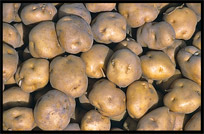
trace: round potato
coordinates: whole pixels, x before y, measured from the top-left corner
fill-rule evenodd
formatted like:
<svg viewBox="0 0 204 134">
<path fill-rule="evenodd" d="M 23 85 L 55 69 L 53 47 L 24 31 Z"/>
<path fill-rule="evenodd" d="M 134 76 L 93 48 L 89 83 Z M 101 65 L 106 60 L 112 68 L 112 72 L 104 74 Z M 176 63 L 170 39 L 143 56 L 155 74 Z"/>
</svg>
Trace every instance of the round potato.
<svg viewBox="0 0 204 134">
<path fill-rule="evenodd" d="M 191 113 L 197 109 L 201 104 L 201 90 L 200 86 L 196 83 L 188 79 L 184 79 L 182 78 L 174 81 L 171 85 L 168 93 L 164 96 L 163 101 L 165 106 L 166 106 L 172 111 L 180 113 L 184 113 L 188 114 Z"/>
<path fill-rule="evenodd" d="M 81 121 L 81 130 L 98 130 L 98 131 L 102 130 L 106 131 L 105 130 L 107 131 L 110 130 L 111 126 L 111 123 L 109 118 L 102 115 L 95 110 L 91 110 L 85 114 Z"/>
<path fill-rule="evenodd" d="M 71 55 L 63 57 L 59 56 L 52 60 L 51 64 L 50 65 L 50 83 L 52 87 L 61 91 L 68 95 L 73 97 L 75 98 L 79 97 L 85 93 L 87 89 L 88 83 L 88 79 L 85 72 L 85 64 L 80 57 L 79 57 L 72 55 Z"/>
<path fill-rule="evenodd" d="M 80 52 L 85 52 L 89 50 L 92 46 L 93 42 L 93 33 L 92 33 L 90 25 L 82 18 L 76 15 L 68 15 L 58 20 L 58 21 L 56 25 L 57 36 L 61 46 L 65 49 L 65 51 L 72 54 L 76 54 Z"/>
<path fill-rule="evenodd" d="M 92 22 L 91 26 L 95 41 L 100 43 L 109 44 L 113 42 L 116 43 L 120 42 L 125 39 L 126 35 L 126 21 L 124 17 L 118 13 L 116 12 L 105 12 L 97 15 Z"/>
<path fill-rule="evenodd" d="M 119 50 L 118 50 L 113 54 L 109 60 L 107 67 L 107 78 L 118 86 L 121 87 L 126 87 L 134 81 L 139 79 L 141 77 L 142 73 L 141 65 L 140 60 L 140 58 L 134 53 L 131 50 L 127 49 L 121 49 Z"/>
<path fill-rule="evenodd" d="M 15 73 L 16 72 L 19 59 L 17 51 L 11 47 L 4 43 L 3 44 L 3 81 L 4 83 L 12 77 Z"/>
<path fill-rule="evenodd" d="M 178 52 L 178 53 L 176 57 L 178 64 L 179 65 L 183 76 L 184 76 L 194 81 L 200 85 L 201 87 L 201 51 L 195 47 L 193 46 L 187 46 L 183 48 Z"/>
<path fill-rule="evenodd" d="M 63 130 L 68 131 L 80 131 L 80 127 L 78 123 L 69 123 L 68 126 Z"/>
<path fill-rule="evenodd" d="M 62 92 L 57 90 L 50 90 L 39 99 L 36 104 L 34 110 L 34 117 L 37 125 L 40 129 L 45 130 L 62 130 L 66 128 L 70 121 L 70 119 L 74 111 L 73 109 L 75 109 L 75 101 L 72 97 L 68 96 Z"/>
<path fill-rule="evenodd" d="M 120 89 L 118 87 L 117 89 L 115 84 L 105 79 L 101 79 L 94 84 L 93 88 L 90 92 L 88 97 L 91 104 L 96 107 L 101 114 L 105 116 L 111 117 L 119 115 L 123 113 L 126 109 L 126 100 L 125 93 Z"/>
<path fill-rule="evenodd" d="M 146 53 L 147 54 L 140 57 L 141 61 L 141 65 L 143 74 L 143 76 L 149 79 L 156 80 L 164 80 L 170 78 L 173 74 L 174 76 L 175 70 L 175 66 L 172 62 L 170 58 L 164 52 L 158 51 L 149 51 Z"/>
<path fill-rule="evenodd" d="M 81 54 L 81 57 L 84 62 L 86 65 L 86 73 L 88 77 L 93 78 L 97 78 L 106 77 L 104 72 L 106 72 L 106 67 L 109 59 L 113 53 L 113 51 L 106 46 L 101 44 L 94 44 L 92 48 L 88 51 Z"/>
<path fill-rule="evenodd" d="M 29 50 L 32 56 L 38 58 L 52 58 L 56 56 L 65 52 L 61 47 L 58 41 L 57 36 L 55 29 L 55 23 L 51 21 L 45 21 L 43 22 L 42 22 L 37 25 L 30 31 L 29 36 Z"/>
<path fill-rule="evenodd" d="M 21 20 L 18 14 L 18 11 L 21 5 L 21 3 L 3 3 L 3 13 L 2 11 L 3 15 L 3 22 L 5 22 L 10 23 L 14 21 L 16 22 L 20 22 Z"/>
<path fill-rule="evenodd" d="M 200 111 L 196 113 L 195 113 L 187 123 L 185 126 L 184 130 L 187 131 L 194 131 L 195 130 L 200 131 L 201 129 L 201 111 Z"/>
<path fill-rule="evenodd" d="M 25 131 L 25 130 L 29 131 L 31 130 L 36 126 L 33 114 L 33 110 L 31 108 L 21 107 L 15 107 L 13 108 L 12 108 L 8 110 L 3 112 L 3 129 L 9 131 L 7 130 L 12 131 Z"/>
<path fill-rule="evenodd" d="M 191 9 L 196 13 L 197 17 L 197 19 L 198 23 L 201 19 L 201 3 L 186 3 L 187 7 Z"/>
<path fill-rule="evenodd" d="M 91 15 L 89 11 L 85 7 L 83 3 L 65 3 L 59 8 L 58 13 L 59 18 L 61 18 L 67 15 L 72 14 L 77 15 L 81 17 L 89 24 L 91 23 Z"/>
<path fill-rule="evenodd" d="M 194 46 L 201 50 L 201 31 L 200 31 L 196 33 L 193 39 L 193 44 L 192 42 L 193 46 Z"/>
<path fill-rule="evenodd" d="M 37 90 L 46 86 L 49 80 L 49 61 L 45 59 L 30 58 L 22 63 L 18 68 L 16 72 L 15 77 L 16 82 L 23 91 L 28 92 L 33 92 Z"/>
<path fill-rule="evenodd" d="M 85 3 L 86 8 L 91 12 L 95 13 L 100 12 L 107 11 L 111 11 L 115 8 L 116 4 L 117 3 Z"/>
<path fill-rule="evenodd" d="M 130 85 L 128 86 L 126 94 L 127 96 L 127 109 L 130 117 L 135 118 L 137 119 L 142 117 L 151 107 L 157 103 L 159 99 L 156 91 L 152 84 L 149 83 L 145 81 L 135 81 Z"/>
<path fill-rule="evenodd" d="M 28 25 L 40 22 L 42 21 L 51 20 L 53 19 L 57 12 L 57 10 L 53 4 L 49 3 L 39 3 L 35 4 L 30 4 L 24 7 L 22 10 L 20 15 L 23 23 L 26 25 Z"/>
<path fill-rule="evenodd" d="M 195 30 L 197 23 L 197 19 L 196 15 L 190 8 L 184 7 L 180 6 L 182 7 L 173 7 L 168 9 L 164 14 L 164 15 L 163 19 L 170 24 L 171 24 L 174 30 L 176 35 L 176 39 L 180 39 L 189 40 L 192 36 L 195 31 Z"/>
</svg>

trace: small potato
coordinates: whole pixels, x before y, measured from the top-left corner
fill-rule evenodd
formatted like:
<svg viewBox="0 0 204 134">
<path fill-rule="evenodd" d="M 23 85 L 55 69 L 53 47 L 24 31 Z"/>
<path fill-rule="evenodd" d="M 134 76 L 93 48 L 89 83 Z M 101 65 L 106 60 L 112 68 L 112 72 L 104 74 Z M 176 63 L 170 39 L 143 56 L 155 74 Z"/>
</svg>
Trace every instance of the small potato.
<svg viewBox="0 0 204 134">
<path fill-rule="evenodd" d="M 193 44 L 192 42 L 193 46 L 194 46 L 201 50 L 201 31 L 200 31 L 196 33 L 193 39 Z"/>
<path fill-rule="evenodd" d="M 125 39 L 126 35 L 126 21 L 124 17 L 118 13 L 116 12 L 105 12 L 97 15 L 92 22 L 91 26 L 95 41 L 100 43 L 109 44 L 113 42 L 116 43 L 120 42 Z"/>
<path fill-rule="evenodd" d="M 197 23 L 197 19 L 196 15 L 190 8 L 184 7 L 171 7 L 173 8 L 169 8 L 164 14 L 164 15 L 163 19 L 170 24 L 171 24 L 176 34 L 176 39 L 180 39 L 189 40 L 192 36 L 195 31 L 195 30 Z"/>
<path fill-rule="evenodd" d="M 187 7 L 191 9 L 196 13 L 197 17 L 197 19 L 198 23 L 201 19 L 201 3 L 186 3 Z"/>
<path fill-rule="evenodd" d="M 15 73 L 16 72 L 19 59 L 17 51 L 13 48 L 4 43 L 3 44 L 3 81 L 4 83 L 12 77 Z"/>
<path fill-rule="evenodd" d="M 175 32 L 172 26 L 166 22 L 164 21 L 160 21 L 162 22 L 157 22 L 147 23 L 140 27 L 139 28 L 137 31 L 137 40 L 139 44 L 140 44 L 144 47 L 148 47 L 148 48 L 157 50 L 161 50 L 167 47 L 172 45 L 174 42 L 175 36 Z"/>
<path fill-rule="evenodd" d="M 125 111 L 126 107 L 126 100 L 125 93 L 120 89 L 118 87 L 117 89 L 115 84 L 105 79 L 101 79 L 94 84 L 93 88 L 90 92 L 88 97 L 91 104 L 96 107 L 101 114 L 105 116 L 111 117 L 116 116 L 121 114 Z"/>
<path fill-rule="evenodd" d="M 149 83 L 145 81 L 134 81 L 129 87 L 128 85 L 126 96 L 127 94 L 127 109 L 130 117 L 135 118 L 137 119 L 142 117 L 151 107 L 157 103 L 158 103 L 159 97 L 158 99 L 158 95 L 155 89 L 152 84 Z"/>
<path fill-rule="evenodd" d="M 76 54 L 80 52 L 85 52 L 89 50 L 92 46 L 93 42 L 93 33 L 92 33 L 90 25 L 82 18 L 76 15 L 68 15 L 58 20 L 58 21 L 56 25 L 57 36 L 61 46 L 65 49 L 65 51 L 72 54 Z"/>
<path fill-rule="evenodd" d="M 50 83 L 52 87 L 61 91 L 68 95 L 73 97 L 75 98 L 79 97 L 85 93 L 87 89 L 88 83 L 88 79 L 85 72 L 85 64 L 80 57 L 79 57 L 72 55 L 71 55 L 63 57 L 59 56 L 52 60 L 51 64 L 50 65 Z"/>
<path fill-rule="evenodd" d="M 66 131 L 80 131 L 80 127 L 78 123 L 69 123 L 68 126 L 63 130 Z"/>
<path fill-rule="evenodd" d="M 21 20 L 18 14 L 18 11 L 21 5 L 21 3 L 3 3 L 3 22 L 5 22 L 10 23 L 14 21 L 16 22 L 20 22 Z"/>
<path fill-rule="evenodd" d="M 91 12 L 95 13 L 105 11 L 111 11 L 115 8 L 116 4 L 117 3 L 85 3 L 86 8 Z"/>
<path fill-rule="evenodd" d="M 118 7 L 119 13 L 125 17 L 127 21 L 128 25 L 129 25 L 133 28 L 136 28 L 141 26 L 147 22 L 150 22 L 154 21 L 157 17 L 159 13 L 158 7 L 153 4 L 147 3 L 119 3 Z"/>
<path fill-rule="evenodd" d="M 120 49 L 128 48 L 129 49 L 137 55 L 140 55 L 143 51 L 142 46 L 138 43 L 132 38 L 127 38 L 121 42 L 119 44 L 118 43 L 114 49 L 114 51 L 116 51 Z"/>
<path fill-rule="evenodd" d="M 45 21 L 43 22 L 42 22 L 37 25 L 30 31 L 29 36 L 29 50 L 32 56 L 38 58 L 52 58 L 65 52 L 61 47 L 58 41 L 55 27 L 55 23 L 51 21 Z"/>
<path fill-rule="evenodd" d="M 141 65 L 144 78 L 145 77 L 149 79 L 156 80 L 164 80 L 170 78 L 173 74 L 174 76 L 175 70 L 175 66 L 170 59 L 164 52 L 158 51 L 150 51 L 146 53 L 146 55 L 141 56 Z"/>
<path fill-rule="evenodd" d="M 22 63 L 18 68 L 16 72 L 15 77 L 16 82 L 23 91 L 28 92 L 33 92 L 37 90 L 46 86 L 49 80 L 49 61 L 45 59 L 30 58 Z"/>
<path fill-rule="evenodd" d="M 107 65 L 107 70 L 106 75 L 107 73 L 107 78 L 118 86 L 121 87 L 126 87 L 134 81 L 139 79 L 141 77 L 142 73 L 141 65 L 140 60 L 140 58 L 134 53 L 131 50 L 127 49 L 121 49 L 119 50 L 118 50 L 113 54 L 109 60 L 108 64 Z"/>
<path fill-rule="evenodd" d="M 176 57 L 177 61 L 182 73 L 182 75 L 194 81 L 200 85 L 201 87 L 201 51 L 195 47 L 193 46 L 187 46 L 183 48 L 178 52 L 178 53 Z"/>
<path fill-rule="evenodd" d="M 201 130 L 201 111 L 200 111 L 196 113 L 195 113 L 187 123 L 185 126 L 184 130 L 187 131 L 196 131 L 194 130 L 199 131 Z"/>
<path fill-rule="evenodd" d="M 19 33 L 16 28 L 11 25 L 7 23 L 3 23 L 3 42 L 4 42 L 10 45 L 15 48 L 19 47 L 21 46 L 20 42 L 21 44 L 21 37 Z"/>
<path fill-rule="evenodd" d="M 86 113 L 82 119 L 81 124 L 81 130 L 96 130 L 94 131 L 98 130 L 98 131 L 102 130 L 106 131 L 110 130 L 111 127 L 111 123 L 109 118 L 102 115 L 98 112 L 95 110 L 90 110 L 90 111 Z"/>
<path fill-rule="evenodd" d="M 81 57 L 84 62 L 85 62 L 86 66 L 86 73 L 88 77 L 93 78 L 98 78 L 105 77 L 106 67 L 109 59 L 113 53 L 113 51 L 106 46 L 101 44 L 94 44 L 92 48 L 88 51 L 81 54 Z"/>
<path fill-rule="evenodd" d="M 72 97 L 68 96 L 62 92 L 58 90 L 50 90 L 39 99 L 36 104 L 34 110 L 34 117 L 37 125 L 40 129 L 45 130 L 61 130 L 65 129 L 68 124 L 69 124 L 70 120 L 71 117 L 74 112 L 75 106 L 75 101 Z"/>
<path fill-rule="evenodd" d="M 57 10 L 54 5 L 53 5 L 50 3 L 38 3 L 36 4 L 30 4 L 24 7 L 22 10 L 20 15 L 23 23 L 26 25 L 34 24 L 35 23 L 42 22 L 40 21 L 52 20 L 57 12 Z"/>
<path fill-rule="evenodd" d="M 67 15 L 72 14 L 77 15 L 81 17 L 89 24 L 91 23 L 91 16 L 90 12 L 86 9 L 83 3 L 65 3 L 59 8 L 58 13 L 59 18 L 61 18 Z"/>
<path fill-rule="evenodd" d="M 176 112 L 180 113 L 184 113 L 188 114 L 191 113 L 197 109 L 201 104 L 201 89 L 198 84 L 188 79 L 184 79 L 182 78 L 176 80 L 171 84 L 169 92 L 164 96 L 163 101 L 165 106 L 169 107 L 170 110 Z"/>
<path fill-rule="evenodd" d="M 36 126 L 33 114 L 33 110 L 31 108 L 21 107 L 15 107 L 13 108 L 12 108 L 8 110 L 3 112 L 3 129 L 9 131 L 7 130 L 12 131 L 25 131 L 25 130 L 29 131 L 31 130 Z"/>
</svg>

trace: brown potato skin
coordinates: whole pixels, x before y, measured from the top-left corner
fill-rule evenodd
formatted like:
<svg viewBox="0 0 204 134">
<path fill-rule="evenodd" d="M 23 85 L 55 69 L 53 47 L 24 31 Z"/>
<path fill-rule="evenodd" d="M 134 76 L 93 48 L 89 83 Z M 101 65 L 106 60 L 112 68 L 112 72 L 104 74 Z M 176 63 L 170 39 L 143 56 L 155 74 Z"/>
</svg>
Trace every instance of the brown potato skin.
<svg viewBox="0 0 204 134">
<path fill-rule="evenodd" d="M 88 83 L 88 79 L 85 72 L 85 64 L 81 58 L 73 55 L 63 57 L 59 56 L 52 60 L 51 64 L 50 65 L 50 83 L 52 87 L 61 91 L 68 95 L 73 97 L 75 98 L 79 97 L 85 93 L 87 89 Z"/>
<path fill-rule="evenodd" d="M 10 23 L 14 21 L 16 22 L 20 22 L 21 20 L 21 19 L 18 14 L 18 11 L 21 5 L 21 3 L 3 3 L 3 22 L 5 22 Z"/>
<path fill-rule="evenodd" d="M 184 130 L 187 131 L 191 131 L 196 130 L 200 131 L 201 129 L 201 111 L 200 111 L 196 113 L 195 113 L 187 123 L 185 126 Z"/>
<path fill-rule="evenodd" d="M 3 84 L 8 85 L 16 84 L 15 77 L 15 75 L 14 75 Z"/>
<path fill-rule="evenodd" d="M 72 97 L 68 96 L 62 92 L 58 90 L 50 90 L 40 98 L 39 99 L 36 104 L 34 110 L 34 117 L 37 125 L 40 129 L 45 130 L 61 130 L 65 129 L 68 124 L 69 124 L 71 116 L 72 115 L 75 108 L 75 101 Z M 72 100 L 73 102 L 69 101 Z"/>
<path fill-rule="evenodd" d="M 3 112 L 3 130 L 7 130 L 12 131 L 10 130 L 17 131 L 21 131 L 25 130 L 29 131 L 33 129 L 36 126 L 35 121 L 33 115 L 33 110 L 31 108 L 21 107 L 15 107 L 13 108 L 12 108 L 8 110 Z"/>
<path fill-rule="evenodd" d="M 21 39 L 19 47 L 21 47 L 24 43 L 24 41 L 23 41 L 26 30 L 26 29 L 23 24 L 24 23 L 15 23 L 14 26 L 20 35 Z M 24 29 L 25 29 L 25 30 L 24 31 Z"/>
<path fill-rule="evenodd" d="M 118 50 L 113 54 L 109 60 L 108 64 L 107 65 L 107 70 L 106 75 L 107 73 L 107 78 L 118 86 L 121 87 L 126 87 L 134 81 L 139 79 L 141 77 L 142 73 L 140 58 L 134 53 L 131 50 L 127 49 L 121 49 L 119 50 Z"/>
<path fill-rule="evenodd" d="M 108 80 L 104 79 L 100 79 L 102 80 L 97 81 L 94 85 L 91 91 L 90 92 L 88 97 L 91 104 L 96 107 L 101 114 L 105 116 L 111 117 L 112 116 L 116 116 L 121 114 L 125 111 L 126 107 L 126 99 L 125 94 L 121 89 L 117 88 L 116 89 L 116 85 Z"/>
<path fill-rule="evenodd" d="M 197 17 L 197 21 L 199 22 L 201 18 L 201 3 L 186 3 L 187 7 L 191 9 L 196 13 Z"/>
<path fill-rule="evenodd" d="M 94 44 L 92 48 L 88 51 L 81 54 L 81 57 L 84 62 L 85 62 L 86 66 L 86 73 L 88 77 L 93 78 L 98 78 L 105 77 L 106 67 L 109 59 L 113 53 L 113 51 L 106 46 L 101 44 Z"/>
<path fill-rule="evenodd" d="M 115 8 L 116 4 L 117 3 L 85 3 L 86 8 L 91 12 L 95 13 L 105 11 L 111 11 Z"/>
<path fill-rule="evenodd" d="M 102 130 L 106 131 L 110 130 L 111 126 L 111 123 L 109 118 L 100 114 L 100 113 L 95 110 L 91 110 L 85 114 L 81 121 L 81 130 L 94 130 L 94 131 L 98 130 L 98 131 Z"/>
<path fill-rule="evenodd" d="M 201 31 L 200 31 L 196 33 L 193 39 L 193 44 L 192 42 L 193 46 L 194 46 L 201 50 Z"/>
</svg>

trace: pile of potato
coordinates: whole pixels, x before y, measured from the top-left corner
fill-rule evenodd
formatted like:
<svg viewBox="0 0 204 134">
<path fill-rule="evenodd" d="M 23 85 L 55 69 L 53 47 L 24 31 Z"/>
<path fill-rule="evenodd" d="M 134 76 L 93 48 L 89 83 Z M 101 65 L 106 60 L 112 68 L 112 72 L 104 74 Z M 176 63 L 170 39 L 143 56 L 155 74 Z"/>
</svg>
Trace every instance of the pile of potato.
<svg viewBox="0 0 204 134">
<path fill-rule="evenodd" d="M 201 3 L 32 3 L 3 3 L 3 83 L 2 87 L 3 95 L 3 130 L 9 131 L 22 130 L 38 131 L 42 130 L 61 130 L 65 131 L 76 130 L 138 131 L 145 130 L 173 130 L 178 131 L 201 130 L 201 13 Z"/>
</svg>

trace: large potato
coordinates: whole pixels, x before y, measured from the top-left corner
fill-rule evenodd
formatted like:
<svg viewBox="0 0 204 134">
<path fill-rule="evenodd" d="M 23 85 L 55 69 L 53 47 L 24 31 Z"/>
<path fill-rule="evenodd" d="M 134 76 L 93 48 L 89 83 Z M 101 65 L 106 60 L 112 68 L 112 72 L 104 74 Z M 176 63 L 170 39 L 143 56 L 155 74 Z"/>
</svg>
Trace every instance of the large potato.
<svg viewBox="0 0 204 134">
<path fill-rule="evenodd" d="M 191 9 L 196 13 L 197 17 L 197 19 L 198 23 L 201 19 L 201 3 L 186 3 L 187 7 Z"/>
<path fill-rule="evenodd" d="M 191 113 L 197 109 L 201 104 L 201 89 L 198 84 L 188 79 L 184 79 L 182 78 L 174 81 L 171 85 L 168 93 L 164 96 L 163 101 L 165 106 L 166 106 L 171 110 L 175 112 L 181 113 L 185 113 L 187 114 Z"/>
<path fill-rule="evenodd" d="M 193 46 L 187 46 L 183 48 L 178 52 L 178 53 L 176 57 L 177 61 L 182 73 L 182 75 L 194 81 L 200 85 L 201 87 L 201 51 L 195 47 Z"/>
<path fill-rule="evenodd" d="M 116 4 L 117 3 L 85 3 L 86 8 L 91 12 L 95 13 L 105 11 L 111 11 L 115 8 Z"/>
<path fill-rule="evenodd" d="M 201 111 L 200 111 L 196 113 L 195 113 L 187 123 L 185 126 L 184 130 L 186 131 L 190 131 L 195 130 L 200 131 L 201 129 Z"/>
<path fill-rule="evenodd" d="M 63 57 L 60 56 L 53 59 L 50 65 L 50 83 L 52 87 L 61 91 L 75 98 L 78 97 L 79 97 L 85 93 L 87 89 L 88 83 L 88 79 L 85 72 L 85 64 L 80 57 L 74 56 L 75 55 L 71 55 Z"/>
<path fill-rule="evenodd" d="M 12 77 L 15 73 L 16 72 L 19 59 L 17 51 L 13 48 L 4 43 L 3 44 L 3 81 L 4 83 Z"/>
<path fill-rule="evenodd" d="M 126 100 L 125 93 L 120 89 L 118 87 L 117 89 L 115 84 L 105 79 L 101 79 L 94 84 L 93 88 L 90 92 L 88 97 L 91 104 L 96 107 L 101 114 L 105 116 L 111 117 L 112 116 L 116 116 L 121 114 L 125 111 L 126 107 Z"/>
<path fill-rule="evenodd" d="M 21 5 L 21 3 L 3 3 L 3 13 L 2 11 L 3 15 L 3 22 L 5 22 L 10 23 L 14 21 L 16 22 L 20 22 L 21 20 L 18 14 L 18 11 Z"/>
<path fill-rule="evenodd" d="M 59 8 L 58 13 L 59 18 L 63 17 L 67 15 L 72 14 L 77 15 L 81 17 L 89 24 L 90 24 L 91 20 L 91 16 L 90 12 L 86 9 L 83 3 L 65 3 Z"/>
<path fill-rule="evenodd" d="M 56 10 L 55 6 L 50 3 L 38 3 L 34 4 L 30 4 L 24 7 L 22 10 L 20 15 L 23 23 L 26 25 L 34 24 L 35 23 L 42 22 L 40 21 L 52 20 L 56 13 L 57 13 L 57 8 Z"/>
<path fill-rule="evenodd" d="M 61 47 L 58 41 L 55 27 L 55 23 L 51 21 L 45 21 L 40 23 L 33 28 L 32 29 L 29 34 L 29 50 L 32 56 L 38 58 L 52 58 L 60 54 L 64 53 L 64 51 Z"/>
<path fill-rule="evenodd" d="M 81 130 L 93 130 L 97 131 L 96 130 L 100 131 L 101 130 L 105 131 L 110 130 L 111 126 L 111 123 L 109 118 L 102 115 L 98 112 L 95 110 L 91 110 L 85 114 L 81 121 Z"/>
<path fill-rule="evenodd" d="M 13 108 L 12 108 L 8 110 L 3 112 L 3 130 L 16 131 L 23 131 L 21 130 L 25 131 L 25 130 L 29 131 L 31 130 L 36 126 L 33 114 L 33 110 L 31 108 L 21 107 L 15 107 Z"/>
<path fill-rule="evenodd" d="M 50 90 L 40 98 L 39 99 L 36 104 L 34 110 L 34 117 L 37 125 L 40 129 L 45 130 L 62 130 L 66 128 L 70 121 L 70 119 L 74 111 L 75 107 L 75 100 L 70 96 L 68 96 L 62 92 L 57 90 Z"/>
<path fill-rule="evenodd" d="M 147 23 L 140 27 L 139 28 L 137 31 L 137 39 L 138 43 L 142 45 L 143 47 L 147 47 L 151 49 L 161 50 L 167 47 L 172 45 L 174 42 L 175 37 L 175 33 L 173 27 L 171 25 L 164 21 L 160 21 L 162 22 L 157 22 Z"/>
<path fill-rule="evenodd" d="M 121 87 L 126 87 L 134 81 L 139 79 L 141 77 L 142 73 L 141 65 L 140 60 L 140 58 L 134 53 L 131 50 L 127 49 L 121 49 L 119 50 L 118 50 L 113 54 L 109 60 L 107 67 L 107 78 L 118 86 Z"/>
<path fill-rule="evenodd" d="M 176 39 L 180 39 L 189 40 L 192 36 L 195 31 L 195 30 L 197 23 L 197 18 L 196 14 L 189 8 L 185 7 L 180 6 L 182 7 L 173 7 L 168 9 L 165 13 L 163 17 L 164 20 L 170 24 L 171 24 L 176 34 Z"/>
<path fill-rule="evenodd" d="M 201 50 L 201 31 L 200 31 L 196 33 L 193 39 L 193 44 L 192 42 L 193 46 L 194 46 Z"/>
<path fill-rule="evenodd" d="M 118 13 L 116 12 L 105 12 L 97 15 L 92 22 L 91 26 L 95 41 L 101 43 L 108 44 L 113 43 L 111 42 L 117 43 L 125 39 L 126 35 L 126 21 L 124 17 Z"/>
<path fill-rule="evenodd" d="M 141 65 L 144 78 L 145 77 L 149 79 L 156 80 L 164 80 L 170 78 L 175 72 L 175 66 L 168 56 L 164 52 L 158 51 L 148 51 L 146 54 L 146 55 L 141 56 Z"/>
<path fill-rule="evenodd" d="M 80 52 L 85 52 L 89 50 L 92 46 L 93 42 L 93 33 L 92 33 L 90 25 L 82 18 L 76 15 L 68 15 L 58 20 L 58 21 L 56 25 L 57 36 L 61 46 L 65 49 L 65 51 L 69 53 L 76 54 Z"/>
<path fill-rule="evenodd" d="M 92 48 L 88 51 L 81 54 L 81 57 L 84 62 L 86 65 L 86 73 L 88 77 L 92 78 L 96 78 L 107 77 L 105 76 L 106 68 L 107 64 L 109 59 L 113 53 L 113 51 L 106 46 L 101 44 L 94 44 Z"/>
<path fill-rule="evenodd" d="M 45 59 L 30 58 L 22 63 L 18 68 L 16 72 L 15 77 L 16 82 L 19 86 L 23 90 L 26 92 L 33 92 L 37 90 L 46 86 L 49 80 L 49 61 Z"/>
<path fill-rule="evenodd" d="M 145 81 L 135 81 L 130 85 L 128 86 L 126 94 L 127 98 L 127 109 L 130 117 L 135 118 L 137 119 L 142 117 L 151 107 L 157 103 L 159 99 L 156 91 L 152 84 L 149 83 Z"/>
</svg>

